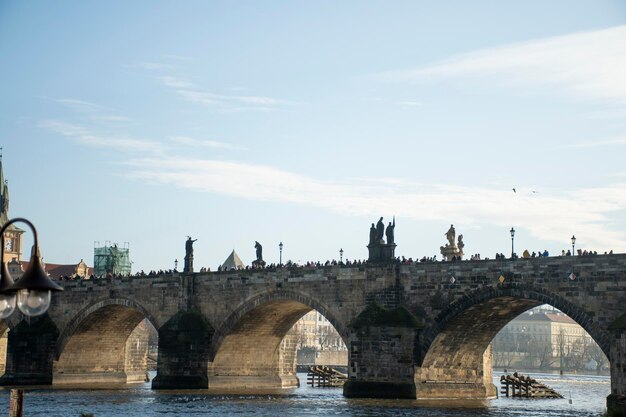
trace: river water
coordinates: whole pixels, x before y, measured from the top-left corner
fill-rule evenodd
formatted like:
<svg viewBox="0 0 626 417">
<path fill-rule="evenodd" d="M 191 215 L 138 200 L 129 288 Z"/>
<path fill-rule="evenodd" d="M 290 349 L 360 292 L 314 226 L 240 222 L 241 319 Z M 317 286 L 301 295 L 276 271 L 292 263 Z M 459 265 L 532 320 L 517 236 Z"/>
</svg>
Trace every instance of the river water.
<svg viewBox="0 0 626 417">
<path fill-rule="evenodd" d="M 395 416 L 458 417 L 482 416 L 499 417 L 518 416 L 522 417 L 539 416 L 551 417 L 566 416 L 576 417 L 587 416 L 600 416 L 604 415 L 606 397 L 610 392 L 610 381 L 608 377 L 588 376 L 564 376 L 541 374 L 530 374 L 567 397 L 562 399 L 522 399 L 502 398 L 480 401 L 432 401 L 349 399 L 343 397 L 341 388 L 312 388 L 305 385 L 296 389 L 277 392 L 256 392 L 232 394 L 207 391 L 152 391 L 149 383 L 117 389 L 78 390 L 58 389 L 36 389 L 25 392 L 24 404 L 25 416 L 78 416 L 82 413 L 92 413 L 95 417 L 116 416 L 134 417 L 179 416 L 265 416 L 273 417 L 294 416 Z M 0 416 L 8 412 L 8 390 L 0 390 Z M 499 373 L 494 372 L 494 384 L 499 387 Z M 306 380 L 306 374 L 298 374 L 302 383 Z"/>
</svg>

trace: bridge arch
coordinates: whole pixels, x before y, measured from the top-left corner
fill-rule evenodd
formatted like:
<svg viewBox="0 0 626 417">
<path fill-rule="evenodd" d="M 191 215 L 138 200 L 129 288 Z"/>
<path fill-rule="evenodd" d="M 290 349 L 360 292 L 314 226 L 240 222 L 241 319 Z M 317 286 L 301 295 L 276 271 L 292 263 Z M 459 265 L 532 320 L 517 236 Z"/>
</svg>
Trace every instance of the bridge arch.
<svg viewBox="0 0 626 417">
<path fill-rule="evenodd" d="M 423 331 L 422 346 L 423 355 L 428 351 L 436 337 L 453 322 L 472 309 L 473 321 L 477 326 L 481 325 L 481 319 L 474 314 L 478 313 L 476 306 L 485 306 L 479 310 L 488 315 L 484 318 L 489 323 L 494 331 L 490 341 L 504 325 L 528 309 L 544 304 L 548 304 L 560 310 L 569 316 L 588 332 L 608 357 L 609 351 L 609 336 L 607 331 L 595 323 L 591 315 L 582 307 L 571 302 L 559 295 L 542 288 L 538 288 L 528 284 L 507 283 L 496 286 L 490 286 L 475 290 L 454 301 L 437 316 L 434 324 Z M 492 299 L 501 302 L 505 302 L 509 300 L 517 301 L 506 305 L 499 315 L 489 314 L 497 309 L 497 305 L 492 302 L 488 304 Z"/>
<path fill-rule="evenodd" d="M 299 304 L 308 308 L 299 307 L 304 312 L 294 320 L 287 330 L 302 316 L 313 309 L 319 312 L 333 325 L 344 341 L 348 340 L 349 331 L 346 325 L 339 321 L 334 313 L 325 304 L 309 295 L 298 292 L 287 290 L 279 290 L 277 291 L 270 291 L 259 294 L 241 303 L 216 329 L 210 349 L 211 357 L 214 357 L 220 348 L 226 336 L 232 332 L 241 322 L 242 318 L 254 310 L 266 304 L 277 302 L 289 302 Z"/>
<path fill-rule="evenodd" d="M 294 386 L 298 383 L 295 374 L 296 338 L 288 336 L 288 332 L 299 319 L 313 309 L 322 314 L 335 328 L 345 342 L 348 340 L 348 329 L 325 304 L 307 294 L 281 289 L 259 294 L 243 302 L 223 321 L 214 334 L 210 349 L 211 362 L 209 366 L 209 387 L 214 386 L 227 387 L 231 386 L 246 387 L 279 387 Z"/>
<path fill-rule="evenodd" d="M 489 346 L 496 334 L 509 322 L 522 313 L 534 307 L 544 304 L 552 305 L 565 313 L 585 329 L 609 357 L 609 337 L 607 331 L 595 323 L 592 316 L 582 306 L 572 303 L 562 296 L 529 284 L 507 283 L 475 290 L 454 301 L 436 316 L 433 324 L 422 332 L 420 354 L 416 362 L 421 367 L 416 373 L 416 384 L 420 398 L 420 389 L 426 391 L 425 386 L 418 383 L 432 381 L 428 390 L 432 392 L 432 385 L 454 382 L 470 386 L 467 396 L 494 396 L 495 392 L 492 384 L 491 353 Z"/>
<path fill-rule="evenodd" d="M 53 373 L 53 384 L 81 384 L 86 383 L 103 384 L 137 382 L 145 381 L 146 369 L 147 339 L 147 329 L 140 329 L 140 324 L 145 318 L 153 325 L 158 323 L 148 310 L 134 300 L 126 298 L 108 298 L 97 301 L 79 311 L 65 327 L 58 338 Z"/>
</svg>

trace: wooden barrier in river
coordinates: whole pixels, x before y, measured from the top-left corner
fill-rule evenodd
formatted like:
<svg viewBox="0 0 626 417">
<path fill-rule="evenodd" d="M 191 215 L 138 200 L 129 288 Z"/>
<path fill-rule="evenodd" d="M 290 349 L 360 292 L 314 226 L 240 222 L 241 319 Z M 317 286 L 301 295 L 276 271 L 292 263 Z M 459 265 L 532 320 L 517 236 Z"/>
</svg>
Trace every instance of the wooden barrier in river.
<svg viewBox="0 0 626 417">
<path fill-rule="evenodd" d="M 500 379 L 501 387 L 500 394 L 509 397 L 540 398 L 563 398 L 563 396 L 551 388 L 528 376 L 520 375 L 519 376 L 516 371 L 513 375 L 502 375 Z"/>
<path fill-rule="evenodd" d="M 337 371 L 336 369 L 325 366 L 310 366 L 307 375 L 307 384 L 313 387 L 339 387 L 343 385 L 347 379 L 347 374 Z"/>
</svg>

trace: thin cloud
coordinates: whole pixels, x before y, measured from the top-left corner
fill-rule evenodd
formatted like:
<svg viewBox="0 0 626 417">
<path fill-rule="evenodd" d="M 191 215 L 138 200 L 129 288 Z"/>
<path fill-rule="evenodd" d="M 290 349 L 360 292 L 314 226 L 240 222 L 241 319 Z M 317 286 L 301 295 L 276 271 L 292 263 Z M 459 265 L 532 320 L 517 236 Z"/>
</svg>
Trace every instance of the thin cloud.
<svg viewBox="0 0 626 417">
<path fill-rule="evenodd" d="M 170 138 L 171 141 L 177 144 L 191 147 L 202 148 L 214 148 L 218 149 L 239 150 L 247 150 L 247 148 L 243 146 L 235 145 L 219 141 L 211 140 L 202 140 L 188 137 L 184 136 L 175 136 Z"/>
<path fill-rule="evenodd" d="M 103 107 L 97 104 L 90 102 L 82 100 L 71 98 L 58 98 L 53 100 L 58 103 L 68 107 L 77 112 L 84 113 L 90 113 L 104 111 Z"/>
<path fill-rule="evenodd" d="M 158 142 L 126 137 L 119 137 L 112 135 L 101 135 L 95 134 L 90 130 L 82 126 L 77 125 L 58 120 L 45 120 L 39 123 L 39 127 L 43 128 L 69 138 L 80 144 L 94 147 L 114 149 L 125 152 L 139 153 L 148 152 L 158 153 L 164 150 L 163 145 Z"/>
<path fill-rule="evenodd" d="M 606 29 L 582 32 L 536 40 L 476 51 L 451 57 L 447 60 L 429 65 L 406 70 L 394 71 L 378 74 L 379 78 L 390 80 L 407 82 L 439 77 L 486 77 L 496 74 L 502 75 L 506 80 L 516 82 L 528 82 L 541 85 L 555 84 L 577 96 L 587 99 L 617 102 L 626 102 L 626 83 L 623 78 L 626 73 L 626 25 Z"/>
<path fill-rule="evenodd" d="M 52 100 L 58 103 L 69 108 L 75 112 L 81 114 L 89 119 L 96 121 L 119 123 L 124 123 L 132 121 L 128 117 L 110 113 L 105 107 L 95 103 L 83 100 L 72 98 L 58 98 Z"/>
<path fill-rule="evenodd" d="M 395 102 L 397 103 L 397 104 L 408 107 L 420 107 L 424 106 L 424 103 L 418 101 L 410 100 L 403 100 Z"/>
<path fill-rule="evenodd" d="M 122 123 L 129 122 L 132 120 L 131 119 L 125 116 L 115 115 L 111 115 L 103 114 L 101 115 L 91 115 L 90 117 L 91 119 L 96 121 L 111 122 Z"/>
<path fill-rule="evenodd" d="M 133 64 L 127 65 L 127 66 L 131 68 L 137 68 L 146 70 L 150 71 L 170 69 L 174 69 L 178 67 L 176 65 L 168 64 L 153 62 L 138 62 Z"/>
<path fill-rule="evenodd" d="M 207 91 L 187 80 L 178 77 L 170 76 L 158 77 L 159 82 L 181 97 L 188 101 L 221 110 L 230 111 L 240 111 L 251 110 L 272 111 L 279 110 L 288 106 L 296 105 L 295 102 L 265 96 L 225 94 L 218 94 Z"/>
<path fill-rule="evenodd" d="M 601 140 L 590 141 L 580 142 L 570 145 L 569 147 L 574 148 L 590 148 L 612 146 L 616 146 L 614 145 L 621 146 L 626 145 L 626 137 L 616 137 L 618 138 L 613 138 Z"/>
<path fill-rule="evenodd" d="M 187 61 L 185 62 L 193 61 L 193 58 L 186 56 L 179 55 L 173 54 L 162 54 L 161 56 L 162 58 L 177 61 Z"/>
<path fill-rule="evenodd" d="M 615 120 L 626 119 L 626 108 L 606 108 L 608 109 L 596 110 L 598 111 L 589 112 L 587 116 L 589 119 L 604 120 Z"/>
<path fill-rule="evenodd" d="M 514 195 L 508 190 L 458 186 L 417 184 L 407 180 L 380 180 L 355 179 L 344 182 L 323 181 L 271 167 L 230 161 L 172 158 L 146 158 L 127 161 L 129 177 L 150 183 L 171 185 L 199 191 L 229 195 L 246 199 L 305 205 L 349 215 L 375 215 L 384 212 L 423 221 L 447 221 L 451 219 L 469 226 L 487 224 L 500 226 L 523 225 L 535 237 L 547 240 L 568 236 L 575 230 L 577 235 L 584 236 L 589 246 L 598 250 L 626 248 L 626 233 L 611 227 L 611 214 L 626 209 L 626 184 L 616 184 L 604 187 L 552 194 Z"/>
</svg>

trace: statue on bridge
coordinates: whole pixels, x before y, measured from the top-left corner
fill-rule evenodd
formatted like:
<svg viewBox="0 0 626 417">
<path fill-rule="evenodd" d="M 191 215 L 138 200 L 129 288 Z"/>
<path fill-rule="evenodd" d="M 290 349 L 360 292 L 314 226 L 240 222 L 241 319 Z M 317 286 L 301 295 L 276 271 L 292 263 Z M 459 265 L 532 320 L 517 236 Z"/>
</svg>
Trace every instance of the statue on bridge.
<svg viewBox="0 0 626 417">
<path fill-rule="evenodd" d="M 447 244 L 451 247 L 455 247 L 455 238 L 456 234 L 455 229 L 453 225 L 451 225 L 449 230 L 447 231 L 445 235 L 449 243 Z"/>
<path fill-rule="evenodd" d="M 367 246 L 369 253 L 368 262 L 389 262 L 395 260 L 395 247 L 396 247 L 394 234 L 395 224 L 395 217 L 393 218 L 393 222 L 389 222 L 386 232 L 382 216 L 375 225 L 372 223 L 369 236 L 369 243 Z M 387 243 L 383 238 L 385 235 L 387 239 Z"/>
<path fill-rule="evenodd" d="M 383 217 L 380 217 L 380 218 L 376 226 L 376 239 L 375 239 L 377 243 L 383 243 L 384 229 Z"/>
<path fill-rule="evenodd" d="M 186 256 L 185 254 L 184 263 L 184 268 L 183 272 L 186 273 L 192 273 L 193 271 L 193 243 L 198 239 L 192 240 L 191 236 L 187 236 L 188 238 L 185 244 Z"/>
<path fill-rule="evenodd" d="M 386 230 L 387 244 L 389 245 L 394 243 L 394 239 L 395 219 L 395 215 L 393 218 L 393 225 L 390 221 L 389 224 Z"/>
<path fill-rule="evenodd" d="M 440 246 L 440 251 L 443 256 L 444 260 L 450 261 L 455 260 L 461 260 L 464 254 L 463 251 L 464 244 L 463 240 L 463 236 L 461 233 L 458 237 L 458 242 L 455 242 L 456 234 L 455 228 L 452 224 L 445 234 L 448 243 L 444 246 Z"/>
<path fill-rule="evenodd" d="M 262 255 L 262 245 L 257 241 L 255 241 L 256 256 L 256 260 L 252 262 L 252 265 L 256 267 L 261 267 L 265 266 L 266 262 L 263 260 Z"/>
</svg>

